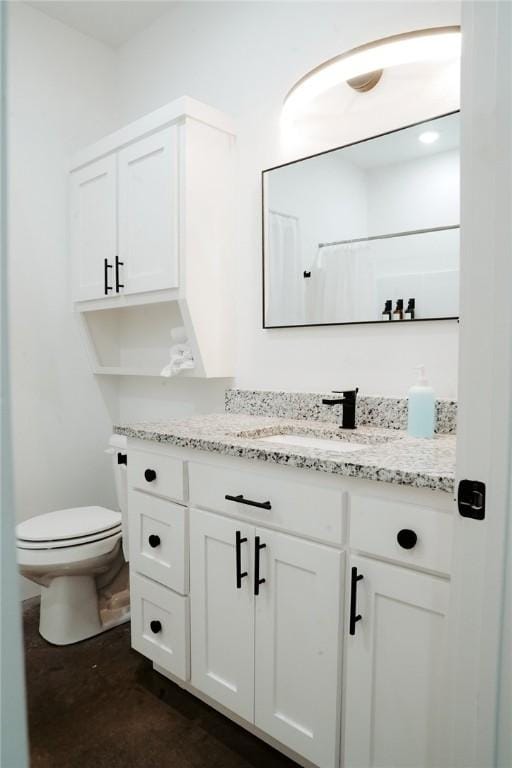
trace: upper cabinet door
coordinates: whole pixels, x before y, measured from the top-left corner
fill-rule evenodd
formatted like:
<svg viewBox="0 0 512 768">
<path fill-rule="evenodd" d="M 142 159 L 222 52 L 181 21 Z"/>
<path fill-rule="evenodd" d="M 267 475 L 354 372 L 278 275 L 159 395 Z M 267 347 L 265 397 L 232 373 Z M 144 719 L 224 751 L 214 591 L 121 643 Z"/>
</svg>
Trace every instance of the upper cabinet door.
<svg viewBox="0 0 512 768">
<path fill-rule="evenodd" d="M 118 155 L 119 171 L 119 258 L 122 263 L 120 274 L 125 294 L 173 288 L 178 286 L 178 139 L 177 126 L 160 131 L 149 137 L 138 141 L 120 151 Z"/>
<path fill-rule="evenodd" d="M 338 765 L 339 731 L 339 693 L 341 685 L 340 646 L 341 553 L 334 549 L 263 529 L 257 529 L 256 533 L 263 548 L 253 556 L 259 559 L 260 579 L 264 579 L 255 598 L 256 619 L 255 666 L 255 724 L 264 731 L 322 768 L 333 768 Z"/>
<path fill-rule="evenodd" d="M 351 557 L 350 570 L 354 582 L 352 612 L 361 617 L 354 626 L 354 634 L 347 637 L 345 715 L 345 768 L 423 768 L 440 767 L 447 764 L 446 750 L 442 746 L 443 704 L 443 649 L 449 592 L 448 582 L 442 579 L 362 557 Z"/>
<path fill-rule="evenodd" d="M 115 259 L 117 252 L 117 211 L 116 188 L 116 155 L 110 155 L 89 165 L 71 174 L 71 218 L 70 227 L 73 273 L 73 289 L 74 299 L 78 301 L 94 299 L 115 295 Z"/>
<path fill-rule="evenodd" d="M 254 606 L 251 581 L 250 550 L 254 529 L 243 523 L 191 508 L 190 513 L 190 577 L 192 682 L 195 687 L 251 723 L 254 715 Z"/>
</svg>

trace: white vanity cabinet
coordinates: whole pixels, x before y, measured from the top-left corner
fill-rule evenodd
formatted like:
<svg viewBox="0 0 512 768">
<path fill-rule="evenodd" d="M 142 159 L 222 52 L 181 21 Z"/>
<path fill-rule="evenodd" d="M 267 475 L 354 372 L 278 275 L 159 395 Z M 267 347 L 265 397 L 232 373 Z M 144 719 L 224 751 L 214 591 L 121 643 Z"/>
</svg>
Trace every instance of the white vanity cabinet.
<svg viewBox="0 0 512 768">
<path fill-rule="evenodd" d="M 448 494 L 342 477 L 130 439 L 128 457 L 133 646 L 154 661 L 155 668 L 302 764 L 322 768 L 447 768 L 444 741 L 445 624 L 448 611 L 452 529 L 451 500 Z M 148 538 L 156 535 L 159 543 L 153 548 Z"/>
<path fill-rule="evenodd" d="M 349 630 L 346 640 L 345 695 L 345 768 L 377 767 L 382 768 L 432 768 L 446 765 L 446 756 L 442 747 L 444 662 L 445 625 L 448 608 L 449 584 L 445 579 L 364 557 L 351 556 L 349 564 L 350 589 L 348 622 Z M 351 625 L 351 613 L 362 618 Z"/>
<path fill-rule="evenodd" d="M 190 529 L 191 591 L 194 596 L 191 627 L 192 684 L 210 697 L 249 722 L 254 722 L 254 599 L 252 587 L 249 543 L 254 529 L 239 521 L 230 520 L 218 515 L 192 509 Z M 239 572 L 245 574 L 237 588 L 236 574 L 237 564 L 236 560 L 237 538 L 240 555 Z"/>
<path fill-rule="evenodd" d="M 255 600 L 255 724 L 263 731 L 317 765 L 326 767 L 336 765 L 339 739 L 339 707 L 338 694 L 341 675 L 340 645 L 342 624 L 340 607 L 343 583 L 342 572 L 342 553 L 333 548 L 257 527 L 254 536 L 266 548 L 261 551 L 261 578 L 265 579 Z"/>
<path fill-rule="evenodd" d="M 265 528 L 246 524 L 207 512 L 191 508 L 191 649 L 192 685 L 318 766 L 335 766 L 338 749 L 338 692 L 340 672 L 340 637 L 341 553 L 335 549 Z"/>
</svg>

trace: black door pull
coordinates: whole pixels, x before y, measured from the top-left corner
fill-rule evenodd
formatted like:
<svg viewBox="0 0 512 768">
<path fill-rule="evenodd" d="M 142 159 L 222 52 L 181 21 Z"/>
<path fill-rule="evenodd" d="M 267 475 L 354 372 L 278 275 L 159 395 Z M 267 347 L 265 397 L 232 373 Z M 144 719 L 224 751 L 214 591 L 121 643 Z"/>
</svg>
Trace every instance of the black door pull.
<svg viewBox="0 0 512 768">
<path fill-rule="evenodd" d="M 227 494 L 225 496 L 226 500 L 235 502 L 267 510 L 271 510 L 271 501 L 259 502 L 248 499 L 245 499 L 242 494 L 235 496 Z"/>
<path fill-rule="evenodd" d="M 261 584 L 265 583 L 266 579 L 264 578 L 260 578 L 260 550 L 266 548 L 266 544 L 260 542 L 260 537 L 255 535 L 255 554 L 254 577 L 254 595 L 257 596 L 259 595 L 259 588 Z"/>
<path fill-rule="evenodd" d="M 241 567 L 241 544 L 247 542 L 247 537 L 242 537 L 241 532 L 237 530 L 236 533 L 236 585 L 237 589 L 240 589 L 242 585 L 242 579 L 248 576 L 247 571 L 242 572 Z"/>
<path fill-rule="evenodd" d="M 160 546 L 161 542 L 161 541 L 160 537 L 156 534 L 150 534 L 148 538 L 148 542 L 151 548 L 156 548 Z"/>
<path fill-rule="evenodd" d="M 116 289 L 116 293 L 119 293 L 120 289 L 125 287 L 124 284 L 120 283 L 119 267 L 124 266 L 124 262 L 120 261 L 118 255 L 116 255 L 115 260 L 115 273 Z"/>
<path fill-rule="evenodd" d="M 148 483 L 152 482 L 156 480 L 157 474 L 155 470 L 149 468 L 145 470 L 144 475 L 145 479 Z"/>
<path fill-rule="evenodd" d="M 104 260 L 104 292 L 107 296 L 109 291 L 113 290 L 112 286 L 109 286 L 108 281 L 108 269 L 112 269 L 112 265 L 108 263 L 108 259 L 106 257 Z"/>
<path fill-rule="evenodd" d="M 349 634 L 353 636 L 355 633 L 355 624 L 362 619 L 361 615 L 357 614 L 357 581 L 364 579 L 363 575 L 357 573 L 357 567 L 351 567 L 351 586 L 350 607 L 350 611 Z"/>
</svg>

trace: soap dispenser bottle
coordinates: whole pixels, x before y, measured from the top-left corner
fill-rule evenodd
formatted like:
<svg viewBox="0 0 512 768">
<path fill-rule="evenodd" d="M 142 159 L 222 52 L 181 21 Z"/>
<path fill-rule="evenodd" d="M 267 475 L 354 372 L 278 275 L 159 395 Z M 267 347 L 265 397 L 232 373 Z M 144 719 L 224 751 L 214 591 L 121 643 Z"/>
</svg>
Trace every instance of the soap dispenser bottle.
<svg viewBox="0 0 512 768">
<path fill-rule="evenodd" d="M 425 367 L 421 365 L 417 367 L 419 373 L 417 383 L 410 388 L 408 394 L 408 434 L 413 437 L 418 438 L 432 438 L 434 434 L 435 420 L 435 398 L 433 389 L 428 383 L 425 373 Z"/>
</svg>

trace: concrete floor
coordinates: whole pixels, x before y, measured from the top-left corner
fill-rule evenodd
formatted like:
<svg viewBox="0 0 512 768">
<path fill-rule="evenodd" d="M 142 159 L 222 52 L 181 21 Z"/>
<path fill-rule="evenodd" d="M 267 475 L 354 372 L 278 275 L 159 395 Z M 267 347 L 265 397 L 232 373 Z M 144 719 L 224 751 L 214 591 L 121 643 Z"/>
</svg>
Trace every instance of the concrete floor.
<svg viewBox="0 0 512 768">
<path fill-rule="evenodd" d="M 270 768 L 297 768 L 295 764 L 195 698 L 153 671 L 151 663 L 130 649 L 129 624 L 118 627 L 90 640 L 72 646 L 58 647 L 48 644 L 38 634 L 39 605 L 31 601 L 24 606 L 27 691 L 31 756 L 31 768 Z"/>
</svg>

